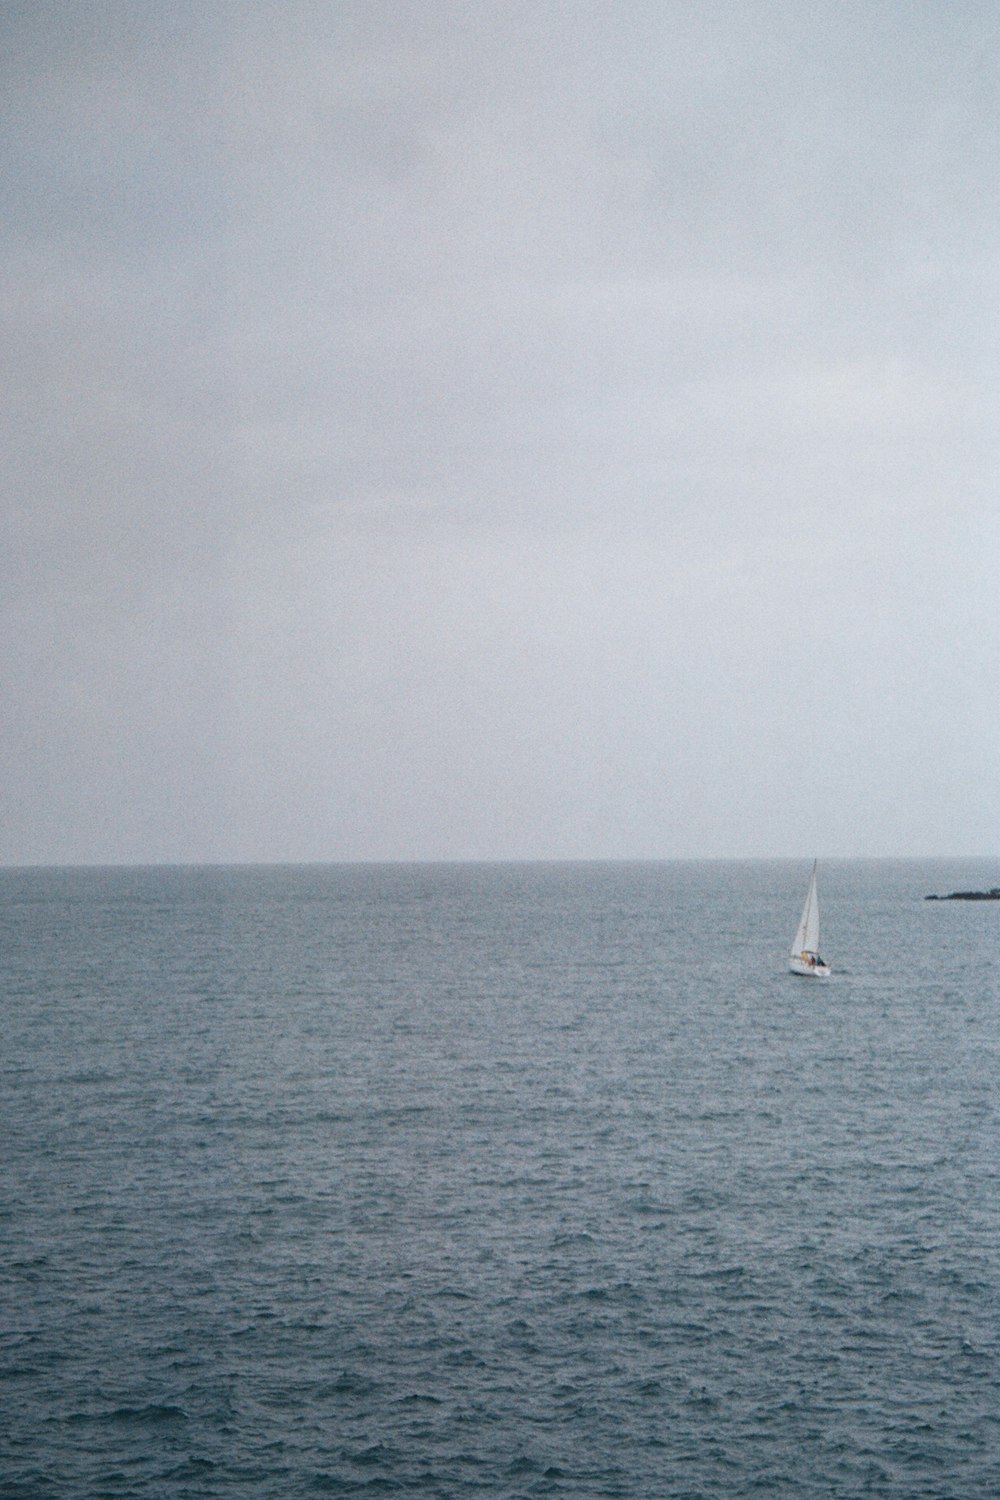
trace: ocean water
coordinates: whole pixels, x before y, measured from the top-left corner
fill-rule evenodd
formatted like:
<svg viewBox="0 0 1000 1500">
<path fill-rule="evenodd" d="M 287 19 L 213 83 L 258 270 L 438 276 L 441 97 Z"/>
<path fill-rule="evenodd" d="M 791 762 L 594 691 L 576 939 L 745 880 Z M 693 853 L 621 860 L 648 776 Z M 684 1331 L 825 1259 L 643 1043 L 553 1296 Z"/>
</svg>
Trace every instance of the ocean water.
<svg viewBox="0 0 1000 1500">
<path fill-rule="evenodd" d="M 924 903 L 925 893 L 998 884 L 993 862 L 820 864 L 827 982 L 797 979 L 784 968 L 809 872 L 798 862 L 0 871 L 0 1495 L 18 1497 L 542 1496 L 709 1500 L 747 1496 L 981 1500 L 1000 1493 L 1000 904 Z"/>
</svg>

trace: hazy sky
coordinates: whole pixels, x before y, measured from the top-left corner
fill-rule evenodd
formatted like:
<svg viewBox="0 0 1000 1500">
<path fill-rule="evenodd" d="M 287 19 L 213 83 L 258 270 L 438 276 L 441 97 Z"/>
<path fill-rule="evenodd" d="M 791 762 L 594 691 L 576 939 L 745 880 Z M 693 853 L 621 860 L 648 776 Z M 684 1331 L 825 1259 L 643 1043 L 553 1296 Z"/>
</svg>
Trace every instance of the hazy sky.
<svg viewBox="0 0 1000 1500">
<path fill-rule="evenodd" d="M 0 861 L 37 862 L 991 854 L 1000 851 L 998 642 L 1000 367 L 1000 7 L 992 0 L 596 0 L 6 1 L 0 10 L 3 366 Z"/>
</svg>

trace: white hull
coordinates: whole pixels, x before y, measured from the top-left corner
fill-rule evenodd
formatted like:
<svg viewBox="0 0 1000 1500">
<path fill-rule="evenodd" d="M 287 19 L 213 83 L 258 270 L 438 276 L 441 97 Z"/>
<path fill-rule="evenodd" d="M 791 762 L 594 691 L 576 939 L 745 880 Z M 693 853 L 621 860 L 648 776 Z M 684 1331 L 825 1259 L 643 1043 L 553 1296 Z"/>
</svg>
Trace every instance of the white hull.
<svg viewBox="0 0 1000 1500">
<path fill-rule="evenodd" d="M 828 977 L 831 972 L 830 967 L 824 963 L 815 963 L 811 964 L 806 960 L 799 957 L 791 957 L 790 962 L 790 972 L 806 977 Z"/>
</svg>

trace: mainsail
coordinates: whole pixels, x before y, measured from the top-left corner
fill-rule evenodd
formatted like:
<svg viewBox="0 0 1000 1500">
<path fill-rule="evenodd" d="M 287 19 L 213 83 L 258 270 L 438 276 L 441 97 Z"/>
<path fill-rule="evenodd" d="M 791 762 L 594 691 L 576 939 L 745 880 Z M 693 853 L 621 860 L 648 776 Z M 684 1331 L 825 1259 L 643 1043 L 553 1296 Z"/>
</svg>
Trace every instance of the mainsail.
<svg viewBox="0 0 1000 1500">
<path fill-rule="evenodd" d="M 816 889 L 816 863 L 814 862 L 806 898 L 800 922 L 791 950 L 791 957 L 800 957 L 804 954 L 818 955 L 819 951 L 819 913 Z"/>
</svg>

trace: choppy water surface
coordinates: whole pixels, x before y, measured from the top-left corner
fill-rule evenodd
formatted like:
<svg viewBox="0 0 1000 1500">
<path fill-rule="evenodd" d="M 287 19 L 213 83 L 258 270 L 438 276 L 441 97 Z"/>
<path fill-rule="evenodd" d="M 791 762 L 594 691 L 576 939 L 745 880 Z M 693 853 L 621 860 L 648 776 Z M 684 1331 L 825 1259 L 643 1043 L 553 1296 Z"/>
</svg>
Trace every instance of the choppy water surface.
<svg viewBox="0 0 1000 1500">
<path fill-rule="evenodd" d="M 4 1497 L 351 1495 L 637 1497 L 876 1497 L 978 1500 L 1000 1492 L 1000 1200 L 998 1196 L 998 904 L 924 903 L 927 892 L 998 884 L 991 863 L 820 865 L 825 951 L 837 972 L 824 984 L 784 972 L 809 868 L 796 863 L 14 871 L 0 872 L 0 1273 L 3 1287 L 0 1488 Z"/>
</svg>

